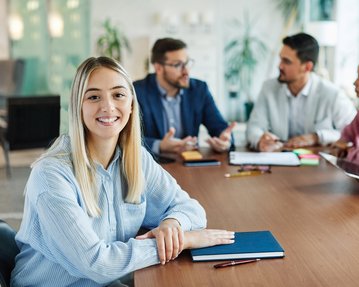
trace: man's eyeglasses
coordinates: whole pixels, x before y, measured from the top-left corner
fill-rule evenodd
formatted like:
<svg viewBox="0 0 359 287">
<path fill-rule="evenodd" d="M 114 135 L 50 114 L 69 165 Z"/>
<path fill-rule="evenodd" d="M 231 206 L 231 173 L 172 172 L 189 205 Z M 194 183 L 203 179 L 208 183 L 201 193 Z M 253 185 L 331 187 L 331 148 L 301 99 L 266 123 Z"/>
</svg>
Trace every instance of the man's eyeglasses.
<svg viewBox="0 0 359 287">
<path fill-rule="evenodd" d="M 263 173 L 271 173 L 271 166 L 267 165 L 240 165 L 238 171 L 238 172 L 247 171 L 261 171 Z"/>
<path fill-rule="evenodd" d="M 193 59 L 189 59 L 185 62 L 183 62 L 181 61 L 177 63 L 170 63 L 160 62 L 161 65 L 168 66 L 172 67 L 179 71 L 181 71 L 185 68 L 189 69 L 194 66 L 194 61 Z"/>
</svg>

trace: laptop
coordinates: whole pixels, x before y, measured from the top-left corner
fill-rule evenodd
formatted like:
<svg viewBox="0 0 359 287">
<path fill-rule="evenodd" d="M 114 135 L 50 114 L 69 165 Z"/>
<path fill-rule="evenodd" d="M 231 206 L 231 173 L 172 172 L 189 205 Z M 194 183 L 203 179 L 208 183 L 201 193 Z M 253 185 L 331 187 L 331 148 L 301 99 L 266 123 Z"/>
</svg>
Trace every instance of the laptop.
<svg viewBox="0 0 359 287">
<path fill-rule="evenodd" d="M 354 178 L 359 179 L 359 165 L 341 158 L 338 158 L 330 154 L 322 152 L 319 152 L 320 156 L 321 156 L 326 160 L 336 167 L 340 169 L 347 175 Z"/>
</svg>

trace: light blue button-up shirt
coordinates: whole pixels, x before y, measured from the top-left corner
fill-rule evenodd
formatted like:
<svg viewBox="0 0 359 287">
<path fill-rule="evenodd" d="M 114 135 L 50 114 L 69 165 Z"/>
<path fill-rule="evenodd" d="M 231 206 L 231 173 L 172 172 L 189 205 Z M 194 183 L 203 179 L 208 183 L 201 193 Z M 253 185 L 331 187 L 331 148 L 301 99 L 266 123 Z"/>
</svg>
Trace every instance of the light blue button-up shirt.
<svg viewBox="0 0 359 287">
<path fill-rule="evenodd" d="M 12 286 L 103 286 L 135 270 L 159 263 L 156 243 L 154 239 L 138 240 L 134 239 L 141 226 L 150 229 L 158 226 L 166 217 L 178 219 L 184 231 L 204 228 L 206 224 L 205 212 L 196 200 L 189 198 L 188 194 L 181 189 L 173 178 L 155 162 L 146 150 L 142 149 L 143 172 L 145 177 L 145 187 L 139 204 L 132 204 L 124 202 L 126 187 L 122 174 L 120 177 L 121 151 L 117 150 L 113 160 L 106 171 L 101 165 L 97 165 L 96 175 L 99 194 L 99 206 L 102 214 L 95 219 L 87 214 L 84 201 L 73 171 L 70 155 L 69 139 L 65 135 L 62 146 L 64 156 L 48 157 L 37 162 L 33 168 L 26 187 L 24 214 L 20 229 L 16 237 L 20 252 L 16 259 L 16 265 L 12 275 Z"/>
<path fill-rule="evenodd" d="M 161 100 L 163 107 L 164 129 L 166 134 L 170 128 L 173 127 L 175 128 L 175 133 L 174 138 L 181 139 L 184 137 L 183 127 L 182 123 L 181 106 L 181 102 L 183 93 L 183 89 L 180 89 L 178 93 L 175 97 L 170 97 L 166 95 L 166 90 L 161 87 L 157 80 L 157 85 L 159 90 L 161 94 Z M 152 147 L 152 152 L 159 154 L 160 152 L 160 144 L 161 140 L 155 140 Z"/>
</svg>

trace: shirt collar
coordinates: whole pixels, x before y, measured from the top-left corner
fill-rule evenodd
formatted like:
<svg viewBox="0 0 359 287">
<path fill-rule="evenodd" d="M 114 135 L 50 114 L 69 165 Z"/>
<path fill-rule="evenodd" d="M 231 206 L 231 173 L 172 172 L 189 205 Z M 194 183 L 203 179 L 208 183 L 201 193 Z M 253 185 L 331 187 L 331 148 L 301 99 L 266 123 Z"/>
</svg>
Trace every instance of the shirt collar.
<svg viewBox="0 0 359 287">
<path fill-rule="evenodd" d="M 168 99 L 167 94 L 165 89 L 161 87 L 156 77 L 156 82 L 158 89 L 160 92 L 161 97 L 165 99 Z M 177 98 L 177 96 L 182 96 L 184 92 L 184 90 L 182 89 L 180 89 L 176 96 L 173 98 Z"/>
<path fill-rule="evenodd" d="M 114 165 L 117 164 L 118 160 L 122 158 L 122 152 L 119 146 L 117 146 L 115 150 L 115 152 L 113 158 L 110 163 L 106 171 L 103 166 L 97 162 L 95 163 L 97 171 L 101 173 L 109 173 L 111 174 L 114 168 Z"/>
<path fill-rule="evenodd" d="M 307 82 L 303 88 L 298 94 L 298 96 L 302 96 L 302 95 L 307 97 L 309 94 L 312 83 L 312 77 L 310 76 Z M 293 96 L 289 89 L 287 85 L 285 85 L 285 92 L 288 97 L 292 97 Z"/>
</svg>

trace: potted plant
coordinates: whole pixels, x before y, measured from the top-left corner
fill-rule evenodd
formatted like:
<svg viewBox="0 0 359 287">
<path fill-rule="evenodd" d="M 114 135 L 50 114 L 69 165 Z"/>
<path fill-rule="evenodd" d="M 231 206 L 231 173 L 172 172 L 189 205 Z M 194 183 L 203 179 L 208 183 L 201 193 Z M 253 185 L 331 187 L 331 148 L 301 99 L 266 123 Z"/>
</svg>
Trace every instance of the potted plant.
<svg viewBox="0 0 359 287">
<path fill-rule="evenodd" d="M 224 49 L 225 55 L 225 78 L 232 96 L 236 95 L 233 88 L 230 88 L 239 84 L 239 91 L 246 96 L 245 109 L 245 120 L 248 120 L 251 111 L 253 107 L 252 83 L 255 70 L 259 61 L 267 51 L 267 46 L 261 39 L 253 34 L 253 24 L 250 20 L 248 14 L 245 13 L 243 25 L 239 20 L 235 19 L 232 22 L 232 27 L 238 32 L 229 40 Z"/>
<path fill-rule="evenodd" d="M 270 57 L 269 57 L 267 73 L 268 75 L 272 71 L 274 63 L 277 58 L 278 51 L 284 37 L 288 36 L 288 32 L 294 27 L 296 27 L 296 30 L 303 30 L 304 20 L 304 13 L 305 9 L 306 1 L 298 0 L 276 0 L 276 9 L 280 11 L 282 15 L 284 23 L 278 39 L 275 43 L 276 43 L 276 48 L 272 49 Z"/>
<path fill-rule="evenodd" d="M 112 25 L 109 19 L 106 19 L 102 25 L 104 30 L 103 34 L 101 34 L 97 40 L 97 50 L 99 54 L 105 56 L 113 58 L 121 62 L 121 58 L 123 50 L 124 49 L 130 52 L 131 48 L 128 39 L 124 33 L 118 28 Z"/>
<path fill-rule="evenodd" d="M 303 23 L 304 19 L 304 10 L 305 1 L 299 0 L 276 0 L 277 4 L 276 6 L 278 10 L 280 10 L 282 13 L 283 18 L 285 22 L 284 25 L 284 32 L 287 32 L 293 25 L 294 24 L 300 25 Z"/>
</svg>

